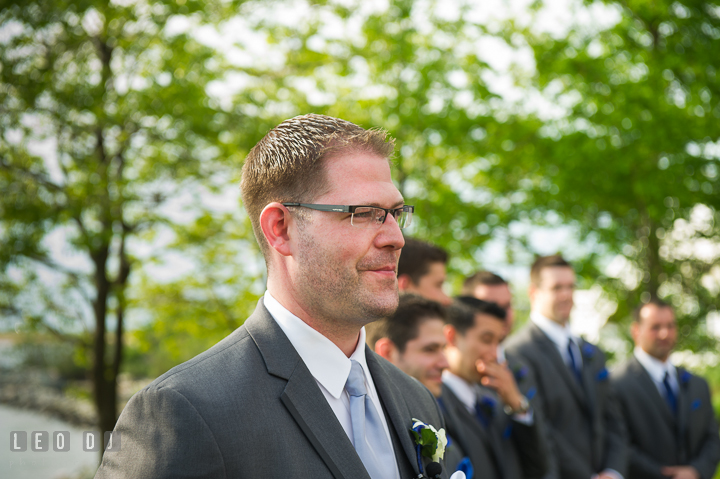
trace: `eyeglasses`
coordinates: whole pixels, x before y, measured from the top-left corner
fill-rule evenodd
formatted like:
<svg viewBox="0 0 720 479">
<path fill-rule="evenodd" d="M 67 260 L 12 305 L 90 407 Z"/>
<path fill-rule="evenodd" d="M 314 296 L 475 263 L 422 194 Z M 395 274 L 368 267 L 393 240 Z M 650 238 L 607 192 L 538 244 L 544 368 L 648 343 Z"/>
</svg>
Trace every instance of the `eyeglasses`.
<svg viewBox="0 0 720 479">
<path fill-rule="evenodd" d="M 389 213 L 393 216 L 401 229 L 408 227 L 412 222 L 412 216 L 414 212 L 414 206 L 406 205 L 398 208 L 388 209 L 380 207 L 360 205 L 337 205 L 294 203 L 281 203 L 287 207 L 303 207 L 320 211 L 351 213 L 351 225 L 363 228 L 379 228 L 385 221 Z"/>
</svg>

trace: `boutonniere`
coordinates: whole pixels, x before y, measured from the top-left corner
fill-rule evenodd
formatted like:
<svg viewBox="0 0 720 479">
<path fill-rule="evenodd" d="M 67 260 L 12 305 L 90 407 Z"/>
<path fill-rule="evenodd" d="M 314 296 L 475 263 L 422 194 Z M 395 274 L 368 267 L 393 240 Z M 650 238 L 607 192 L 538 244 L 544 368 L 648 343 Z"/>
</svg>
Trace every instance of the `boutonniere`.
<svg viewBox="0 0 720 479">
<path fill-rule="evenodd" d="M 521 367 L 516 367 L 514 371 L 514 374 L 516 382 L 520 382 L 522 379 L 526 377 L 528 373 L 528 369 L 525 365 Z"/>
<path fill-rule="evenodd" d="M 582 352 L 583 356 L 589 359 L 593 357 L 595 353 L 595 348 L 591 345 L 590 344 L 585 342 L 584 344 L 583 342 Z"/>
<path fill-rule="evenodd" d="M 607 379 L 609 375 L 609 373 L 606 367 L 602 367 L 604 368 L 598 372 L 597 377 L 597 381 L 602 381 Z"/>
<path fill-rule="evenodd" d="M 411 430 L 415 440 L 417 454 L 418 464 L 421 473 L 423 472 L 421 455 L 430 458 L 434 462 L 438 462 L 444 457 L 445 449 L 448 442 L 444 428 L 437 430 L 431 425 L 426 424 L 418 419 L 412 418 L 413 424 Z"/>
<path fill-rule="evenodd" d="M 680 382 L 682 385 L 686 385 L 689 381 L 692 375 L 686 370 L 682 370 L 681 374 L 680 375 Z"/>
</svg>

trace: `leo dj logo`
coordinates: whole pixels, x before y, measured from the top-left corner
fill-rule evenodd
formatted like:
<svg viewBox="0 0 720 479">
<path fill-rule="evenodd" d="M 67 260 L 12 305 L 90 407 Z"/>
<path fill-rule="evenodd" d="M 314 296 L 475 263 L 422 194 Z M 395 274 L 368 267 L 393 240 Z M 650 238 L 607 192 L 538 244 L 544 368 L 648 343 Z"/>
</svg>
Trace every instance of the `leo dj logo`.
<svg viewBox="0 0 720 479">
<path fill-rule="evenodd" d="M 52 433 L 52 441 L 49 432 L 45 431 L 34 431 L 28 434 L 28 431 L 10 431 L 10 448 L 11 452 L 24 452 L 28 450 L 28 441 L 33 452 L 48 452 L 51 446 L 54 452 L 70 452 L 70 431 L 56 431 Z M 103 438 L 100 438 L 98 432 L 90 431 L 84 431 L 82 446 L 84 452 L 99 452 L 104 444 L 104 452 L 115 452 L 120 450 L 121 446 L 121 438 L 119 432 L 105 432 Z"/>
</svg>

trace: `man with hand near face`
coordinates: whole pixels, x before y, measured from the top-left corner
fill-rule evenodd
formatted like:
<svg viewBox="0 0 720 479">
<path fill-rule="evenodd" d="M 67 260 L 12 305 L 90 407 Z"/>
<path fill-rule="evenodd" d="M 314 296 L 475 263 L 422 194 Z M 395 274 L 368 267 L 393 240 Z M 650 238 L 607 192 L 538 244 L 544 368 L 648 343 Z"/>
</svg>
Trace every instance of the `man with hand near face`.
<svg viewBox="0 0 720 479">
<path fill-rule="evenodd" d="M 636 479 L 712 479 L 720 459 L 720 438 L 707 383 L 701 378 L 691 374 L 683 368 L 674 366 L 668 359 L 677 341 L 677 326 L 674 311 L 668 304 L 658 299 L 654 299 L 637 309 L 630 329 L 635 345 L 634 355 L 612 372 L 611 379 L 627 426 L 630 443 L 629 477 Z"/>
<path fill-rule="evenodd" d="M 477 477 L 485 478 L 514 479 L 543 477 L 547 470 L 547 451 L 541 430 L 540 422 L 517 384 L 515 374 L 504 364 L 497 363 L 498 344 L 506 337 L 505 311 L 493 303 L 474 300 L 472 308 L 459 300 L 450 307 L 445 332 L 448 343 L 446 350 L 450 367 L 443 375 L 442 395 L 439 400 L 445 418 L 449 433 L 469 456 Z"/>
<path fill-rule="evenodd" d="M 531 267 L 531 283 L 529 293 L 531 305 L 530 323 L 505 343 L 508 354 L 516 354 L 524 358 L 533 369 L 552 447 L 551 472 L 562 479 L 619 479 L 625 477 L 627 469 L 627 442 L 624 426 L 609 384 L 604 353 L 597 347 L 573 335 L 568 327 L 575 287 L 575 275 L 571 265 L 558 255 L 538 258 Z"/>
<path fill-rule="evenodd" d="M 267 290 L 246 323 L 209 350 L 163 375 L 133 397 L 119 419 L 115 430 L 121 434 L 121 451 L 105 454 L 96 478 L 316 478 L 379 479 L 418 478 L 429 461 L 418 457 L 411 431 L 414 417 L 439 429 L 444 425 L 434 396 L 425 388 L 366 347 L 364 325 L 392 314 L 398 306 L 397 263 L 404 240 L 400 229 L 409 225 L 413 211 L 392 182 L 389 158 L 394 145 L 381 130 L 366 130 L 341 119 L 311 114 L 287 120 L 272 130 L 251 150 L 242 169 L 242 197 L 268 268 Z"/>
</svg>

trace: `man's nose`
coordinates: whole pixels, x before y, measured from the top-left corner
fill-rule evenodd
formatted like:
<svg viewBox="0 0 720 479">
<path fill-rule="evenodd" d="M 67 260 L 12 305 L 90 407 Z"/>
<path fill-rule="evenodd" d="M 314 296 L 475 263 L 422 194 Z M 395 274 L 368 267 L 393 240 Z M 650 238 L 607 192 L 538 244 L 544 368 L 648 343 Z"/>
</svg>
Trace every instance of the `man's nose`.
<svg viewBox="0 0 720 479">
<path fill-rule="evenodd" d="M 446 356 L 444 352 L 440 352 L 438 357 L 437 366 L 438 369 L 444 369 L 442 370 L 449 368 L 449 364 Z"/>
<path fill-rule="evenodd" d="M 376 239 L 377 247 L 381 248 L 388 247 L 392 247 L 392 249 L 399 249 L 403 247 L 405 242 L 402 232 L 394 216 L 388 214 L 384 222 L 380 227 Z"/>
</svg>

